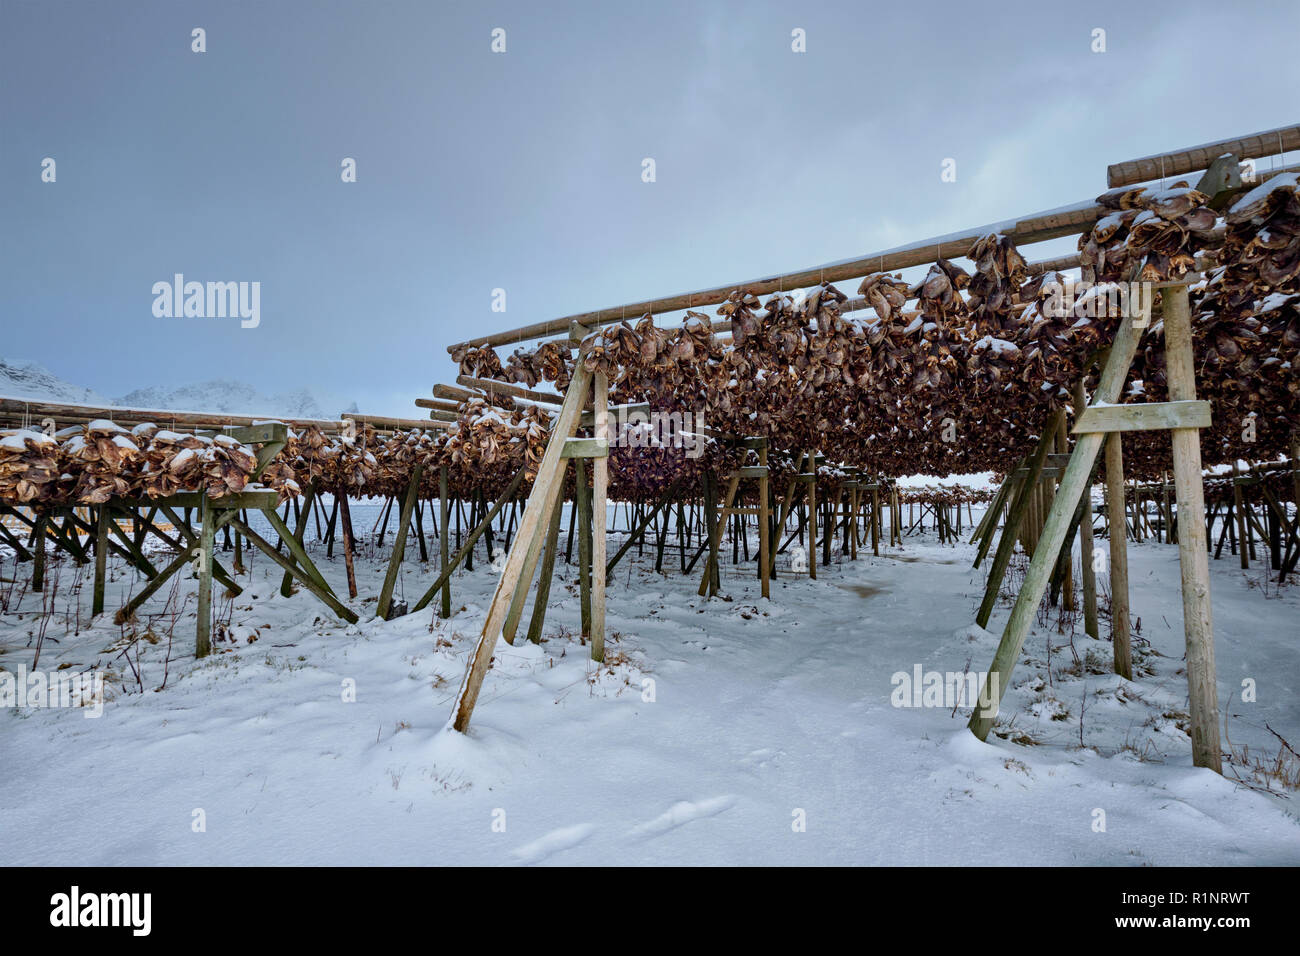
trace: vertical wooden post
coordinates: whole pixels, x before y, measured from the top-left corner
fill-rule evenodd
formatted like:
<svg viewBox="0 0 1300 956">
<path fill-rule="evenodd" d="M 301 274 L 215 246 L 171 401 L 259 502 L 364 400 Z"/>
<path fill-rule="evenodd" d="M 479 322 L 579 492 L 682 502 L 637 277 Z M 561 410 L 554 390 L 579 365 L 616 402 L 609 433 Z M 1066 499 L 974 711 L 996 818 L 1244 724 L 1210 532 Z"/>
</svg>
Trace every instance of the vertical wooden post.
<svg viewBox="0 0 1300 956">
<path fill-rule="evenodd" d="M 422 499 L 418 498 L 414 516 L 421 563 L 427 563 L 428 559 L 428 554 L 422 518 L 424 503 Z M 332 517 L 329 524 L 332 529 Z M 332 539 L 331 541 L 331 551 L 332 549 Z"/>
<path fill-rule="evenodd" d="M 110 520 L 110 506 L 106 503 L 99 505 L 95 544 L 95 558 L 92 609 L 92 616 L 96 616 L 103 612 L 105 596 L 106 562 L 108 546 L 108 524 Z"/>
<path fill-rule="evenodd" d="M 354 599 L 358 596 L 353 558 L 355 540 L 348 498 L 346 491 L 339 491 L 338 499 L 343 538 L 345 565 L 350 599 Z"/>
<path fill-rule="evenodd" d="M 1174 542 L 1177 536 L 1174 524 L 1174 516 L 1170 503 L 1168 490 L 1169 476 L 1167 472 L 1162 470 L 1161 475 L 1162 515 L 1163 539 L 1168 542 Z"/>
<path fill-rule="evenodd" d="M 1115 673 L 1128 680 L 1132 680 L 1129 591 L 1126 530 L 1125 486 L 1121 432 L 1114 432 L 1107 437 L 1105 449 L 1105 464 L 1108 514 L 1109 518 L 1109 572 L 1111 595 L 1111 633 Z"/>
<path fill-rule="evenodd" d="M 879 546 L 881 526 L 880 517 L 879 475 L 873 481 L 872 496 L 871 536 L 873 555 L 879 556 Z"/>
<path fill-rule="evenodd" d="M 200 532 L 198 561 L 199 581 L 197 613 L 196 658 L 202 658 L 210 654 L 211 642 L 211 621 L 212 565 L 215 536 L 215 512 L 207 495 L 203 493 L 199 510 L 202 527 Z"/>
<path fill-rule="evenodd" d="M 332 559 L 334 555 L 334 547 L 339 507 L 338 493 L 336 489 L 331 493 L 332 501 L 331 511 L 327 522 L 325 534 L 327 544 L 326 557 Z M 238 558 L 238 534 L 236 534 L 236 550 Z"/>
<path fill-rule="evenodd" d="M 1093 514 L 1092 489 L 1090 485 L 1084 492 L 1084 515 L 1079 528 L 1082 585 L 1084 605 L 1085 634 L 1099 640 L 1099 633 L 1096 579 L 1093 564 Z M 1074 393 L 1075 413 L 1076 420 L 1087 406 L 1087 401 L 1082 378 L 1075 383 Z"/>
<path fill-rule="evenodd" d="M 235 575 L 244 573 L 242 536 L 238 531 L 234 531 L 234 559 L 232 569 Z"/>
<path fill-rule="evenodd" d="M 589 639 L 591 634 L 591 558 L 592 536 L 590 502 L 591 494 L 586 482 L 585 460 L 577 457 L 574 461 L 576 480 L 576 497 L 575 505 L 578 512 L 580 621 L 581 636 L 585 640 Z"/>
<path fill-rule="evenodd" d="M 770 543 L 769 570 L 769 576 L 773 578 L 776 574 L 776 559 L 781 537 L 784 533 L 786 525 L 794 505 L 795 493 L 799 482 L 798 473 L 802 466 L 803 456 L 802 452 L 796 450 L 793 456 L 795 464 L 794 473 L 788 481 L 776 522 L 776 533 Z"/>
<path fill-rule="evenodd" d="M 709 557 L 698 592 L 700 596 L 711 597 L 718 592 L 720 585 L 719 554 L 722 537 L 728 521 L 729 510 L 735 498 L 739 482 L 739 471 L 735 471 L 729 478 L 728 485 L 723 497 L 721 509 L 717 516 L 710 536 Z"/>
<path fill-rule="evenodd" d="M 450 531 L 449 526 L 450 509 L 448 495 L 448 467 L 445 463 L 440 466 L 439 483 L 439 510 L 440 560 L 440 572 L 445 571 L 450 557 L 449 540 Z M 439 616 L 444 619 L 451 616 L 450 575 L 444 582 L 442 589 Z"/>
<path fill-rule="evenodd" d="M 558 545 L 558 534 L 563 502 L 559 501 L 552 511 L 550 523 L 546 538 L 545 550 L 534 600 L 534 604 L 527 635 L 528 641 L 539 644 L 548 603 Z"/>
<path fill-rule="evenodd" d="M 701 477 L 703 488 L 703 508 L 704 530 L 708 547 L 708 554 L 705 560 L 705 576 L 700 594 L 711 593 L 713 584 L 713 571 L 717 561 L 717 549 L 715 535 L 715 528 L 718 522 L 715 483 L 709 471 L 705 470 Z"/>
<path fill-rule="evenodd" d="M 1178 536 L 1184 615 L 1188 684 L 1194 765 L 1222 773 L 1214 641 L 1205 528 L 1201 456 L 1199 430 L 1192 428 L 1175 428 L 1171 434 L 1176 498 L 1180 524 Z M 1194 360 L 1189 299 L 1185 284 L 1163 290 L 1167 387 L 1171 401 L 1191 401 L 1196 399 Z"/>
<path fill-rule="evenodd" d="M 858 527 L 858 520 L 861 507 L 861 491 L 856 487 L 851 490 L 848 514 L 847 533 L 851 560 L 856 560 L 859 540 Z"/>
<path fill-rule="evenodd" d="M 1241 487 L 1237 480 L 1239 476 L 1239 467 L 1235 460 L 1232 466 L 1233 496 L 1233 508 L 1236 520 L 1237 540 L 1239 545 L 1240 561 L 1241 568 L 1246 571 L 1249 567 L 1247 544 L 1247 525 L 1244 512 L 1244 500 Z"/>
<path fill-rule="evenodd" d="M 1062 606 L 1065 611 L 1076 611 L 1076 606 L 1073 579 L 1072 556 L 1072 547 L 1063 555 L 1062 574 Z M 1057 431 L 1056 448 L 1058 453 L 1068 453 L 1069 446 L 1064 419 L 1061 428 Z M 1085 497 L 1090 497 L 1090 486 L 1085 491 Z M 1085 509 L 1085 516 L 1090 518 L 1090 511 Z"/>
<path fill-rule="evenodd" d="M 309 517 L 310 508 L 315 496 L 317 483 L 314 478 L 308 485 L 304 497 L 303 505 L 299 507 L 297 499 L 293 499 L 297 515 L 293 535 L 294 541 L 301 545 L 303 541 Z M 290 572 L 286 571 L 283 576 L 280 589 L 282 596 L 287 597 L 291 594 L 293 576 Z"/>
<path fill-rule="evenodd" d="M 608 475 L 608 457 L 598 456 L 593 460 L 591 585 L 592 597 L 591 624 L 591 659 L 603 663 L 606 599 L 606 562 L 607 558 L 606 535 Z M 606 374 L 598 371 L 593 374 L 594 436 L 608 440 L 608 384 Z M 667 503 L 664 510 L 665 520 L 668 512 Z"/>
<path fill-rule="evenodd" d="M 33 548 L 33 570 L 31 587 L 33 591 L 44 591 L 44 576 L 46 560 L 46 530 L 48 518 L 43 512 L 38 510 L 35 515 L 34 528 L 31 542 L 29 546 Z"/>
<path fill-rule="evenodd" d="M 809 469 L 810 476 L 807 480 L 807 492 L 808 504 L 807 509 L 808 543 L 808 571 L 810 580 L 816 580 L 817 550 L 817 501 L 816 484 L 817 468 L 815 451 L 810 451 L 808 455 Z"/>
<path fill-rule="evenodd" d="M 759 480 L 759 522 L 760 540 L 758 554 L 758 559 L 761 594 L 763 598 L 770 599 L 769 559 L 770 549 L 770 514 L 768 464 L 768 451 L 766 439 L 758 450 L 758 461 L 763 470 Z"/>
<path fill-rule="evenodd" d="M 423 464 L 417 462 L 412 471 L 410 481 L 402 503 L 398 526 L 395 530 L 393 546 L 386 574 L 377 605 L 377 616 L 386 620 L 391 609 L 392 597 L 404 554 L 406 541 L 412 518 L 412 513 L 418 496 L 419 486 L 422 475 Z"/>
<path fill-rule="evenodd" d="M 901 500 L 897 484 L 891 488 L 891 495 L 893 500 L 894 508 L 891 518 L 891 532 L 892 544 L 895 546 L 902 546 L 902 531 Z"/>
</svg>

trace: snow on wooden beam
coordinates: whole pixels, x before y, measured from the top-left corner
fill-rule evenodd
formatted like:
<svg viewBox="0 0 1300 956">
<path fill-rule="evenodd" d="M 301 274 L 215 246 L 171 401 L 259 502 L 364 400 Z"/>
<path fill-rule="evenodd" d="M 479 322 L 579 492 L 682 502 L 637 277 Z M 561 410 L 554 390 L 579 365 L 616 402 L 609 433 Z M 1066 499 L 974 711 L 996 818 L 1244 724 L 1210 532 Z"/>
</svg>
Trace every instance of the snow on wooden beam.
<svg viewBox="0 0 1300 956">
<path fill-rule="evenodd" d="M 539 403 L 559 406 L 562 402 L 562 397 L 557 394 L 534 391 L 519 385 L 490 379 L 473 378 L 469 376 L 459 375 L 456 380 L 460 384 L 504 395 L 522 398 Z"/>
</svg>

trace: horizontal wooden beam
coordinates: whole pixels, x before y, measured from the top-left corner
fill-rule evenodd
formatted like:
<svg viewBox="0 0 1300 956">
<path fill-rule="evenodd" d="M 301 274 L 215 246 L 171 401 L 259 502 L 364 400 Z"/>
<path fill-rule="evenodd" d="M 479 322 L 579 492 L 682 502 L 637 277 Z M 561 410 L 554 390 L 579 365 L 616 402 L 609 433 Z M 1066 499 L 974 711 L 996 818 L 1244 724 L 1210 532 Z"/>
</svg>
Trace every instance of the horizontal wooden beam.
<svg viewBox="0 0 1300 956">
<path fill-rule="evenodd" d="M 436 398 L 447 399 L 462 402 L 477 398 L 484 398 L 483 393 L 445 384 L 434 384 L 432 392 Z"/>
<path fill-rule="evenodd" d="M 198 434 L 208 437 L 213 437 L 217 435 L 224 435 L 245 444 L 263 444 L 271 442 L 283 442 L 287 440 L 288 426 L 282 422 L 269 422 L 257 425 L 245 426 L 238 426 L 216 430 L 200 430 Z"/>
<path fill-rule="evenodd" d="M 112 507 L 143 509 L 164 504 L 171 507 L 199 508 L 206 497 L 209 507 L 215 510 L 263 510 L 275 508 L 278 502 L 278 492 L 270 489 L 253 489 L 216 498 L 207 498 L 206 492 L 181 492 L 158 498 L 112 498 L 109 503 Z"/>
<path fill-rule="evenodd" d="M 274 415 L 240 415 L 215 412 L 202 412 L 91 405 L 31 400 L 22 398 L 0 397 L 0 417 L 6 420 L 21 419 L 31 420 L 38 428 L 41 419 L 48 417 L 60 422 L 83 423 L 99 419 L 109 420 L 124 426 L 149 422 L 165 427 L 203 428 L 222 431 L 228 426 L 250 426 L 266 422 L 283 422 L 295 428 L 315 425 L 327 431 L 338 431 L 342 425 L 340 420 L 286 418 Z"/>
<path fill-rule="evenodd" d="M 1072 429 L 1073 434 L 1157 430 L 1184 428 L 1207 428 L 1211 426 L 1211 407 L 1209 401 L 1193 400 L 1172 402 L 1090 406 L 1081 415 Z"/>
<path fill-rule="evenodd" d="M 932 263 L 939 257 L 950 259 L 965 257 L 975 241 L 992 233 L 1002 233 L 1021 245 L 1082 233 L 1110 210 L 1090 201 L 1046 211 L 851 259 L 774 276 L 729 283 L 720 287 L 646 300 L 562 317 L 499 333 L 477 337 L 447 347 L 449 352 L 464 346 L 498 346 L 512 344 L 546 336 L 567 336 L 575 324 L 590 327 L 612 324 L 624 319 L 635 321 L 648 312 L 653 315 L 721 304 L 735 289 L 744 289 L 757 295 L 812 286 L 824 281 L 841 281 L 880 271 L 888 272 Z"/>
<path fill-rule="evenodd" d="M 429 427 L 429 422 L 418 419 L 411 419 L 370 415 L 358 413 L 344 413 L 342 418 L 346 420 L 352 420 L 362 424 L 369 424 L 381 429 L 412 430 L 425 429 Z"/>
<path fill-rule="evenodd" d="M 490 379 L 475 378 L 463 375 L 458 375 L 457 383 L 502 395 L 523 398 L 536 403 L 547 404 L 558 406 L 562 404 L 563 397 L 557 394 L 534 391 L 516 384 Z"/>
<path fill-rule="evenodd" d="M 574 437 L 566 440 L 561 450 L 561 458 L 601 458 L 608 457 L 609 447 L 607 440 L 602 438 Z"/>
<path fill-rule="evenodd" d="M 416 398 L 415 405 L 419 408 L 437 410 L 455 414 L 459 412 L 462 402 L 451 400 L 447 400 Z"/>
<path fill-rule="evenodd" d="M 1140 158 L 1110 165 L 1107 171 L 1108 188 L 1116 188 L 1158 179 L 1164 179 L 1206 169 L 1218 158 L 1226 153 L 1231 153 L 1240 159 L 1256 159 L 1300 149 L 1300 125 L 1292 125 L 1235 138 Z"/>
<path fill-rule="evenodd" d="M 618 419 L 635 414 L 648 414 L 650 410 L 650 403 L 638 403 L 634 404 L 608 406 L 608 424 L 611 429 L 616 427 Z M 595 411 L 584 411 L 580 417 L 580 425 L 586 427 L 593 427 L 595 423 Z"/>
</svg>

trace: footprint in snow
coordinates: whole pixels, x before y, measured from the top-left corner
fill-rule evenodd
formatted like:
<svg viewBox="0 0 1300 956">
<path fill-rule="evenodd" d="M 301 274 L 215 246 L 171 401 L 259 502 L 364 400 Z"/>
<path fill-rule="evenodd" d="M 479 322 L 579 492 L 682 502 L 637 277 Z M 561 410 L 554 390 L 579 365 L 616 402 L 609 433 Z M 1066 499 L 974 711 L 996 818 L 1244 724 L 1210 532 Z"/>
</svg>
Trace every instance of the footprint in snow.
<svg viewBox="0 0 1300 956">
<path fill-rule="evenodd" d="M 682 801 L 675 804 L 664 813 L 652 820 L 634 828 L 629 832 L 629 836 L 645 838 L 658 836 L 696 820 L 716 815 L 732 807 L 736 798 L 732 795 L 723 795 L 697 802 Z"/>
<path fill-rule="evenodd" d="M 587 839 L 595 828 L 593 824 L 580 824 L 553 830 L 536 840 L 514 850 L 513 855 L 518 861 L 527 864 L 537 863 L 559 852 L 570 849 Z"/>
<path fill-rule="evenodd" d="M 769 748 L 762 748 L 750 752 L 738 762 L 742 767 L 763 768 L 775 762 L 784 755 L 784 751 L 779 751 Z"/>
</svg>

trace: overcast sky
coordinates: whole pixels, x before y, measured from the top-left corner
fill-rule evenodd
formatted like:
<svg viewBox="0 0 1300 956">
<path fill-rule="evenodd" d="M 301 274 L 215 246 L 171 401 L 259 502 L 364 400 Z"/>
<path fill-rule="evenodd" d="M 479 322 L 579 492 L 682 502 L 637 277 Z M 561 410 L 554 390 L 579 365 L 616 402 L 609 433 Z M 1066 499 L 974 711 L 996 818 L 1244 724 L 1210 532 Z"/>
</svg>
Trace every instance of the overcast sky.
<svg viewBox="0 0 1300 956">
<path fill-rule="evenodd" d="M 465 337 L 597 308 L 801 268 L 1092 197 L 1104 189 L 1107 163 L 1297 122 L 1299 4 L 1283 3 L 712 3 L 157 2 L 0 2 L 0 358 L 37 360 L 65 379 L 108 395 L 208 378 L 240 378 L 269 393 L 304 386 L 377 414 L 418 416 L 412 400 L 456 375 L 444 347 Z M 189 280 L 261 282 L 260 326 L 245 330 L 237 319 L 155 318 L 153 285 L 180 272 Z M 356 159 L 357 182 L 342 182 L 341 161 Z M 506 313 L 491 311 L 493 288 L 506 289 Z M 491 52 L 493 28 L 505 29 L 506 53 Z M 206 30 L 206 53 L 191 51 L 193 28 Z M 56 160 L 56 182 L 41 182 L 44 158 Z M 806 31 L 806 53 L 792 52 L 792 30 Z M 956 159 L 956 182 L 941 181 L 944 159 Z M 642 182 L 643 158 L 654 158 L 656 181 Z M 1105 53 L 1092 52 L 1094 29 L 1105 29 Z"/>
</svg>

